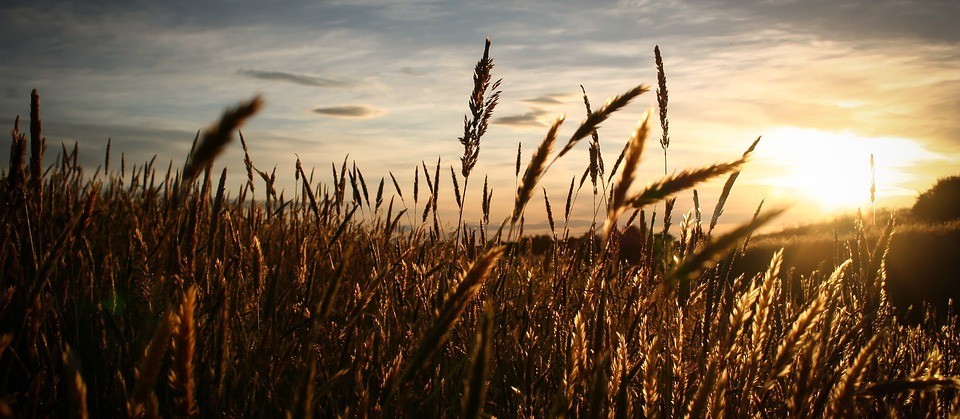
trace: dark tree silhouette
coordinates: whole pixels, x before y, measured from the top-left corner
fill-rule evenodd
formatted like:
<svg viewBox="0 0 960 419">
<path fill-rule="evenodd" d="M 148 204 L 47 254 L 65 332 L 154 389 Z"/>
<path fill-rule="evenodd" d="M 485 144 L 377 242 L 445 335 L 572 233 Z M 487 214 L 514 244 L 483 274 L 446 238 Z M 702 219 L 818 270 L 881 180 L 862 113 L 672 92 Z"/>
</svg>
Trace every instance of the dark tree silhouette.
<svg viewBox="0 0 960 419">
<path fill-rule="evenodd" d="M 912 213 L 918 220 L 932 222 L 942 222 L 956 219 L 960 219 L 960 176 L 954 175 L 940 179 L 931 188 L 919 195 L 912 209 Z"/>
</svg>

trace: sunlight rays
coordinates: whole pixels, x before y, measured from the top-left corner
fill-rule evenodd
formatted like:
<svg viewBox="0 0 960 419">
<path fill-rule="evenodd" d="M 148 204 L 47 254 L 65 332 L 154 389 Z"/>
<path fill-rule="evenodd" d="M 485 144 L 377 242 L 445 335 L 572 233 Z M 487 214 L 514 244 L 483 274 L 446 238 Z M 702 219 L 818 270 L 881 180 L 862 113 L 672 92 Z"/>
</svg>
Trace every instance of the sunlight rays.
<svg viewBox="0 0 960 419">
<path fill-rule="evenodd" d="M 806 201 L 812 200 L 825 212 L 832 213 L 870 207 L 870 187 L 871 183 L 870 154 L 876 157 L 877 205 L 883 205 L 883 199 L 906 194 L 909 190 L 902 186 L 911 179 L 909 172 L 925 161 L 939 159 L 938 155 L 925 149 L 919 142 L 910 139 L 890 137 L 864 137 L 851 132 L 831 132 L 793 127 L 776 127 L 763 137 L 757 159 L 771 165 L 770 172 L 763 182 L 791 200 Z"/>
</svg>

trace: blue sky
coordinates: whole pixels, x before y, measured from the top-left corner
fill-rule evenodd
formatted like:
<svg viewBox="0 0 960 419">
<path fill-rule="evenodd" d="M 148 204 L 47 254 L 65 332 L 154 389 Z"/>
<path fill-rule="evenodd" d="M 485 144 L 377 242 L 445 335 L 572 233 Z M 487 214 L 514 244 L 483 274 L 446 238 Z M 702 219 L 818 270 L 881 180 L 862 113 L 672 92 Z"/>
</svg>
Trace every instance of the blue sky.
<svg viewBox="0 0 960 419">
<path fill-rule="evenodd" d="M 493 40 L 494 76 L 503 79 L 501 103 L 482 145 L 474 179 L 490 176 L 498 217 L 505 216 L 512 202 L 514 160 L 518 142 L 522 142 L 526 161 L 556 115 L 567 114 L 566 135 L 584 118 L 579 85 L 583 84 L 595 106 L 639 83 L 656 84 L 652 49 L 659 44 L 664 54 L 670 97 L 671 138 L 668 171 L 736 158 L 755 137 L 764 135 L 758 154 L 739 179 L 722 221 L 736 224 L 750 215 L 761 199 L 792 208 L 781 224 L 819 218 L 857 205 L 817 195 L 817 184 L 839 185 L 869 170 L 866 155 L 877 154 L 879 205 L 904 206 L 938 177 L 955 173 L 960 152 L 960 66 L 960 3 L 953 1 L 703 1 L 699 0 L 592 2 L 542 1 L 513 2 L 361 1 L 177 1 L 3 2 L 0 32 L 0 116 L 27 115 L 30 89 L 39 88 L 48 143 L 79 141 L 82 159 L 96 166 L 110 137 L 116 152 L 124 152 L 129 165 L 152 157 L 181 165 L 195 132 L 216 119 L 224 107 L 259 92 L 268 105 L 244 130 L 255 164 L 265 171 L 277 166 L 278 184 L 293 191 L 293 162 L 298 154 L 306 167 L 317 167 L 317 180 L 328 182 L 331 164 L 349 154 L 371 183 L 391 172 L 409 189 L 416 165 L 443 160 L 445 213 L 453 214 L 448 165 L 459 166 L 460 136 L 473 67 L 482 52 L 484 37 Z M 657 101 L 651 91 L 602 126 L 600 137 L 604 155 L 610 166 L 643 112 Z M 553 166 L 543 182 L 555 206 L 563 201 L 571 177 L 580 175 L 588 160 L 585 142 Z M 639 177 L 642 183 L 663 175 L 662 150 L 651 140 Z M 236 185 L 242 180 L 242 158 L 238 143 L 216 163 L 227 166 Z M 722 181 L 700 187 L 704 212 L 709 216 Z M 479 218 L 479 183 L 473 180 L 466 219 Z M 541 196 L 530 203 L 528 220 L 535 228 L 544 214 Z M 579 199 L 576 226 L 590 219 L 588 190 Z M 688 211 L 692 201 L 687 193 L 677 201 L 679 214 Z M 7 159 L 9 148 L 0 146 L 0 158 Z M 851 195 L 851 191 L 835 188 L 834 195 Z"/>
</svg>

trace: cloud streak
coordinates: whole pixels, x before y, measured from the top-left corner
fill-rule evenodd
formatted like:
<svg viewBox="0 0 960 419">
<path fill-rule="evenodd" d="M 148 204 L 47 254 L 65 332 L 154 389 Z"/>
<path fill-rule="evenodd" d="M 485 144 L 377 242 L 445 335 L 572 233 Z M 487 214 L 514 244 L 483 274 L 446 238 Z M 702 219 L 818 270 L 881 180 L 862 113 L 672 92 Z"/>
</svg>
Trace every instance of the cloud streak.
<svg viewBox="0 0 960 419">
<path fill-rule="evenodd" d="M 321 115 L 342 118 L 371 118 L 383 114 L 383 111 L 377 108 L 367 105 L 341 105 L 343 106 L 322 107 L 314 108 L 312 112 Z"/>
<path fill-rule="evenodd" d="M 544 123 L 539 121 L 539 117 L 543 116 L 547 112 L 540 109 L 533 109 L 532 111 L 520 114 L 509 115 L 504 117 L 494 118 L 493 123 L 499 125 L 521 127 L 541 127 L 546 125 Z"/>
<path fill-rule="evenodd" d="M 327 78 L 305 73 L 300 73 L 278 70 L 239 69 L 236 74 L 246 77 L 271 81 L 280 81 L 292 83 L 305 86 L 320 87 L 350 87 L 356 84 L 352 81 Z"/>
<path fill-rule="evenodd" d="M 539 96 L 534 98 L 528 99 L 523 100 L 523 102 L 532 104 L 541 105 L 563 105 L 567 103 L 560 99 L 568 96 L 564 94 L 546 94 L 548 95 Z"/>
</svg>

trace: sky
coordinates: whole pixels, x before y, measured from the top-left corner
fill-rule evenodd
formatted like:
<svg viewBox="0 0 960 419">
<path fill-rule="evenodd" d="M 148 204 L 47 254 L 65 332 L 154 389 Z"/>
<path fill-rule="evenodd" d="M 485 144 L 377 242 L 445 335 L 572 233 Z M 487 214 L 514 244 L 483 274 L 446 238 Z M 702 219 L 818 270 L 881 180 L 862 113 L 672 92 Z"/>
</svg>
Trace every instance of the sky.
<svg viewBox="0 0 960 419">
<path fill-rule="evenodd" d="M 316 169 L 315 181 L 330 184 L 331 163 L 354 162 L 371 184 L 393 172 L 409 198 L 416 166 L 442 163 L 441 212 L 443 222 L 456 224 L 449 165 L 459 171 L 460 143 L 473 69 L 489 36 L 496 78 L 502 78 L 500 103 L 482 143 L 467 195 L 465 220 L 480 218 L 479 195 L 484 175 L 493 187 L 494 219 L 507 216 L 513 204 L 515 152 L 521 143 L 524 165 L 557 115 L 567 115 L 559 137 L 563 142 L 585 116 L 580 84 L 595 107 L 641 83 L 655 86 L 654 45 L 662 50 L 669 94 L 670 145 L 667 151 L 667 173 L 737 158 L 756 137 L 763 136 L 756 153 L 739 178 L 720 222 L 727 228 L 747 220 L 758 206 L 790 208 L 776 225 L 784 226 L 827 218 L 838 212 L 869 208 L 870 154 L 875 155 L 876 207 L 906 207 L 939 177 L 955 174 L 960 154 L 960 3 L 951 0 L 751 1 L 738 0 L 458 2 L 366 0 L 356 1 L 11 1 L 0 4 L 0 116 L 28 116 L 30 89 L 39 89 L 50 162 L 62 144 L 78 143 L 81 160 L 93 167 L 102 163 L 108 137 L 114 154 L 124 153 L 128 166 L 151 159 L 181 166 L 196 132 L 216 120 L 225 107 L 262 93 L 267 107 L 243 128 L 254 164 L 261 170 L 277 169 L 278 186 L 294 194 L 294 159 Z M 654 88 L 604 123 L 598 133 L 608 171 L 646 109 L 657 106 Z M 586 141 L 553 165 L 542 183 L 554 207 L 562 209 L 571 178 L 580 176 L 589 161 Z M 657 125 L 649 142 L 637 177 L 639 185 L 657 180 L 665 172 Z M 578 196 L 570 225 L 580 230 L 592 222 L 593 192 L 586 185 Z M 239 142 L 215 163 L 227 167 L 233 186 L 245 179 Z M 709 219 L 724 179 L 698 186 L 704 218 Z M 527 207 L 528 231 L 545 228 L 542 190 Z M 675 221 L 693 208 L 692 194 L 679 194 Z M 10 148 L 2 146 L 0 156 L 6 162 Z"/>
</svg>

